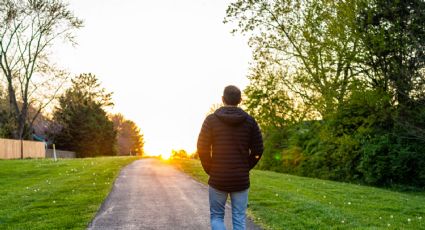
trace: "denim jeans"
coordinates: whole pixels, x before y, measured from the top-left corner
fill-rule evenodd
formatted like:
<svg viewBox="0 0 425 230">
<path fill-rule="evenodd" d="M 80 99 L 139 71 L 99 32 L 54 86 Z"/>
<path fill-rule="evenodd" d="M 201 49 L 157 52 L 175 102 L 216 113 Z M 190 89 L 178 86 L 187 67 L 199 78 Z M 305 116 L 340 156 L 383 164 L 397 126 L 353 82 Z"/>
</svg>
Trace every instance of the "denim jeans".
<svg viewBox="0 0 425 230">
<path fill-rule="evenodd" d="M 225 230 L 226 228 L 224 224 L 225 207 L 228 195 L 230 194 L 232 209 L 232 218 L 233 230 L 246 230 L 246 225 L 245 221 L 246 217 L 246 212 L 248 200 L 248 189 L 242 191 L 234 192 L 226 192 L 215 189 L 209 186 L 209 194 L 210 212 L 211 230 Z"/>
</svg>

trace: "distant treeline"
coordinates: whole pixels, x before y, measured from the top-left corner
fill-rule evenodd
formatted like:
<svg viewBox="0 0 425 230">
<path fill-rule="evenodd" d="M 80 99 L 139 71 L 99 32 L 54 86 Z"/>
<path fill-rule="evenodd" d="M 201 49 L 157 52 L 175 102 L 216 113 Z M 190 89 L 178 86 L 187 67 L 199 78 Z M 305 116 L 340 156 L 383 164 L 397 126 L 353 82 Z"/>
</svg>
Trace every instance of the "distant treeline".
<svg viewBox="0 0 425 230">
<path fill-rule="evenodd" d="M 143 136 L 140 132 L 140 130 L 134 122 L 126 119 L 121 114 L 109 115 L 104 109 L 113 105 L 111 98 L 112 94 L 107 92 L 100 85 L 97 78 L 91 74 L 82 74 L 71 79 L 71 86 L 65 90 L 63 94 L 58 97 L 57 104 L 53 109 L 53 113 L 44 115 L 39 114 L 30 128 L 24 128 L 24 139 L 34 139 L 47 142 L 51 149 L 54 143 L 58 149 L 74 151 L 77 153 L 77 157 L 86 157 L 124 155 L 143 155 Z M 13 133 L 16 127 L 12 119 L 0 119 L 0 137 L 13 138 Z M 0 114 L 2 118 L 7 118 L 10 113 L 7 109 L 6 98 L 1 98 L 1 104 L 3 109 Z M 32 107 L 29 111 L 34 111 Z"/>
<path fill-rule="evenodd" d="M 113 105 L 111 97 L 113 93 L 108 93 L 100 84 L 95 76 L 91 74 L 82 74 L 71 80 L 72 85 L 63 95 L 59 97 L 59 104 L 54 110 L 52 122 L 47 130 L 47 134 L 60 149 L 76 151 L 78 157 L 87 157 L 111 155 L 143 155 L 143 137 L 140 133 L 140 130 L 134 122 L 126 119 L 121 114 L 113 115 L 108 115 L 105 108 Z"/>
<path fill-rule="evenodd" d="M 392 0 L 356 0 L 334 1 L 321 0 L 303 1 L 299 0 L 279 1 L 262 0 L 258 1 L 237 0 L 228 7 L 226 21 L 235 25 L 235 31 L 250 36 L 249 44 L 253 49 L 254 62 L 249 77 L 250 83 L 244 92 L 246 97 L 243 105 L 261 124 L 265 142 L 265 152 L 258 166 L 261 169 L 272 170 L 313 177 L 383 186 L 399 185 L 425 187 L 425 0 L 400 1 Z"/>
</svg>

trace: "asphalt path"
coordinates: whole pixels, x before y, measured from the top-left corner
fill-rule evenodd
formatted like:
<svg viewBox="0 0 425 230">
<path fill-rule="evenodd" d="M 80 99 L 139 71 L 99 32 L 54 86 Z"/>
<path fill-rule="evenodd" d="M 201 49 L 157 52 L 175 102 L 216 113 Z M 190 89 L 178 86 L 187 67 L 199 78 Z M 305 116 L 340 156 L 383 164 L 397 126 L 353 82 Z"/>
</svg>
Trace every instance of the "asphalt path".
<svg viewBox="0 0 425 230">
<path fill-rule="evenodd" d="M 134 162 L 124 168 L 120 173 L 114 184 L 111 192 L 102 205 L 97 214 L 90 224 L 88 229 L 175 229 L 195 230 L 210 229 L 209 218 L 208 188 L 190 177 L 171 166 L 163 163 L 156 159 L 142 159 Z M 231 210 L 228 204 L 226 208 L 225 222 L 227 230 L 231 230 Z M 247 219 L 247 229 L 260 229 Z"/>
</svg>

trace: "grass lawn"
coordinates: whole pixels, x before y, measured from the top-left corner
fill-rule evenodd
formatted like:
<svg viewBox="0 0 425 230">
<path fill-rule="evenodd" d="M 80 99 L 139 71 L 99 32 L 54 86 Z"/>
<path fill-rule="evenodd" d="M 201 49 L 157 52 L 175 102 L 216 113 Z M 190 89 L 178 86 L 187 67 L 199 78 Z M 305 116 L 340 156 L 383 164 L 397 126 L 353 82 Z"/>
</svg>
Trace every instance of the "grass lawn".
<svg viewBox="0 0 425 230">
<path fill-rule="evenodd" d="M 15 160 L 0 160 L 0 229 L 85 229 L 93 217 L 110 190 L 113 182 L 121 168 L 139 158 L 133 157 L 105 157 L 103 158 L 69 159 L 62 159 L 57 162 L 49 159 Z"/>
<path fill-rule="evenodd" d="M 397 192 L 371 187 L 295 176 L 267 171 L 253 170 L 251 174 L 251 184 L 249 196 L 249 215 L 260 225 L 266 229 L 425 229 L 425 192 L 407 193 Z M 181 170 L 187 173 L 202 182 L 207 183 L 208 177 L 203 171 L 199 161 L 195 160 L 172 160 L 171 163 Z"/>
</svg>

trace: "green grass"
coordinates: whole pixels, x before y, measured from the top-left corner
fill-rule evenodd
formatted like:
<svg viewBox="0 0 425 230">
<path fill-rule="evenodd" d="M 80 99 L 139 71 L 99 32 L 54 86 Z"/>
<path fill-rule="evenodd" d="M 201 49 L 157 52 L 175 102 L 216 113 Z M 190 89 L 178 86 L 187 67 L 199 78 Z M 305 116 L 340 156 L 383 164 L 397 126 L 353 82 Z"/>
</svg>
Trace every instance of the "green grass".
<svg viewBox="0 0 425 230">
<path fill-rule="evenodd" d="M 251 174 L 251 184 L 249 196 L 249 215 L 265 229 L 425 229 L 425 192 L 405 193 L 370 187 L 302 177 L 295 176 L 267 171 L 253 170 Z M 195 160 L 174 160 L 170 162 L 181 170 L 187 173 L 202 182 L 206 183 L 208 178 L 203 171 L 199 161 Z"/>
<path fill-rule="evenodd" d="M 0 229 L 85 229 L 95 214 L 112 187 L 113 182 L 121 168 L 139 158 L 133 157 L 107 157 L 103 158 L 69 159 L 56 162 L 48 159 L 18 160 L 0 160 Z"/>
</svg>

